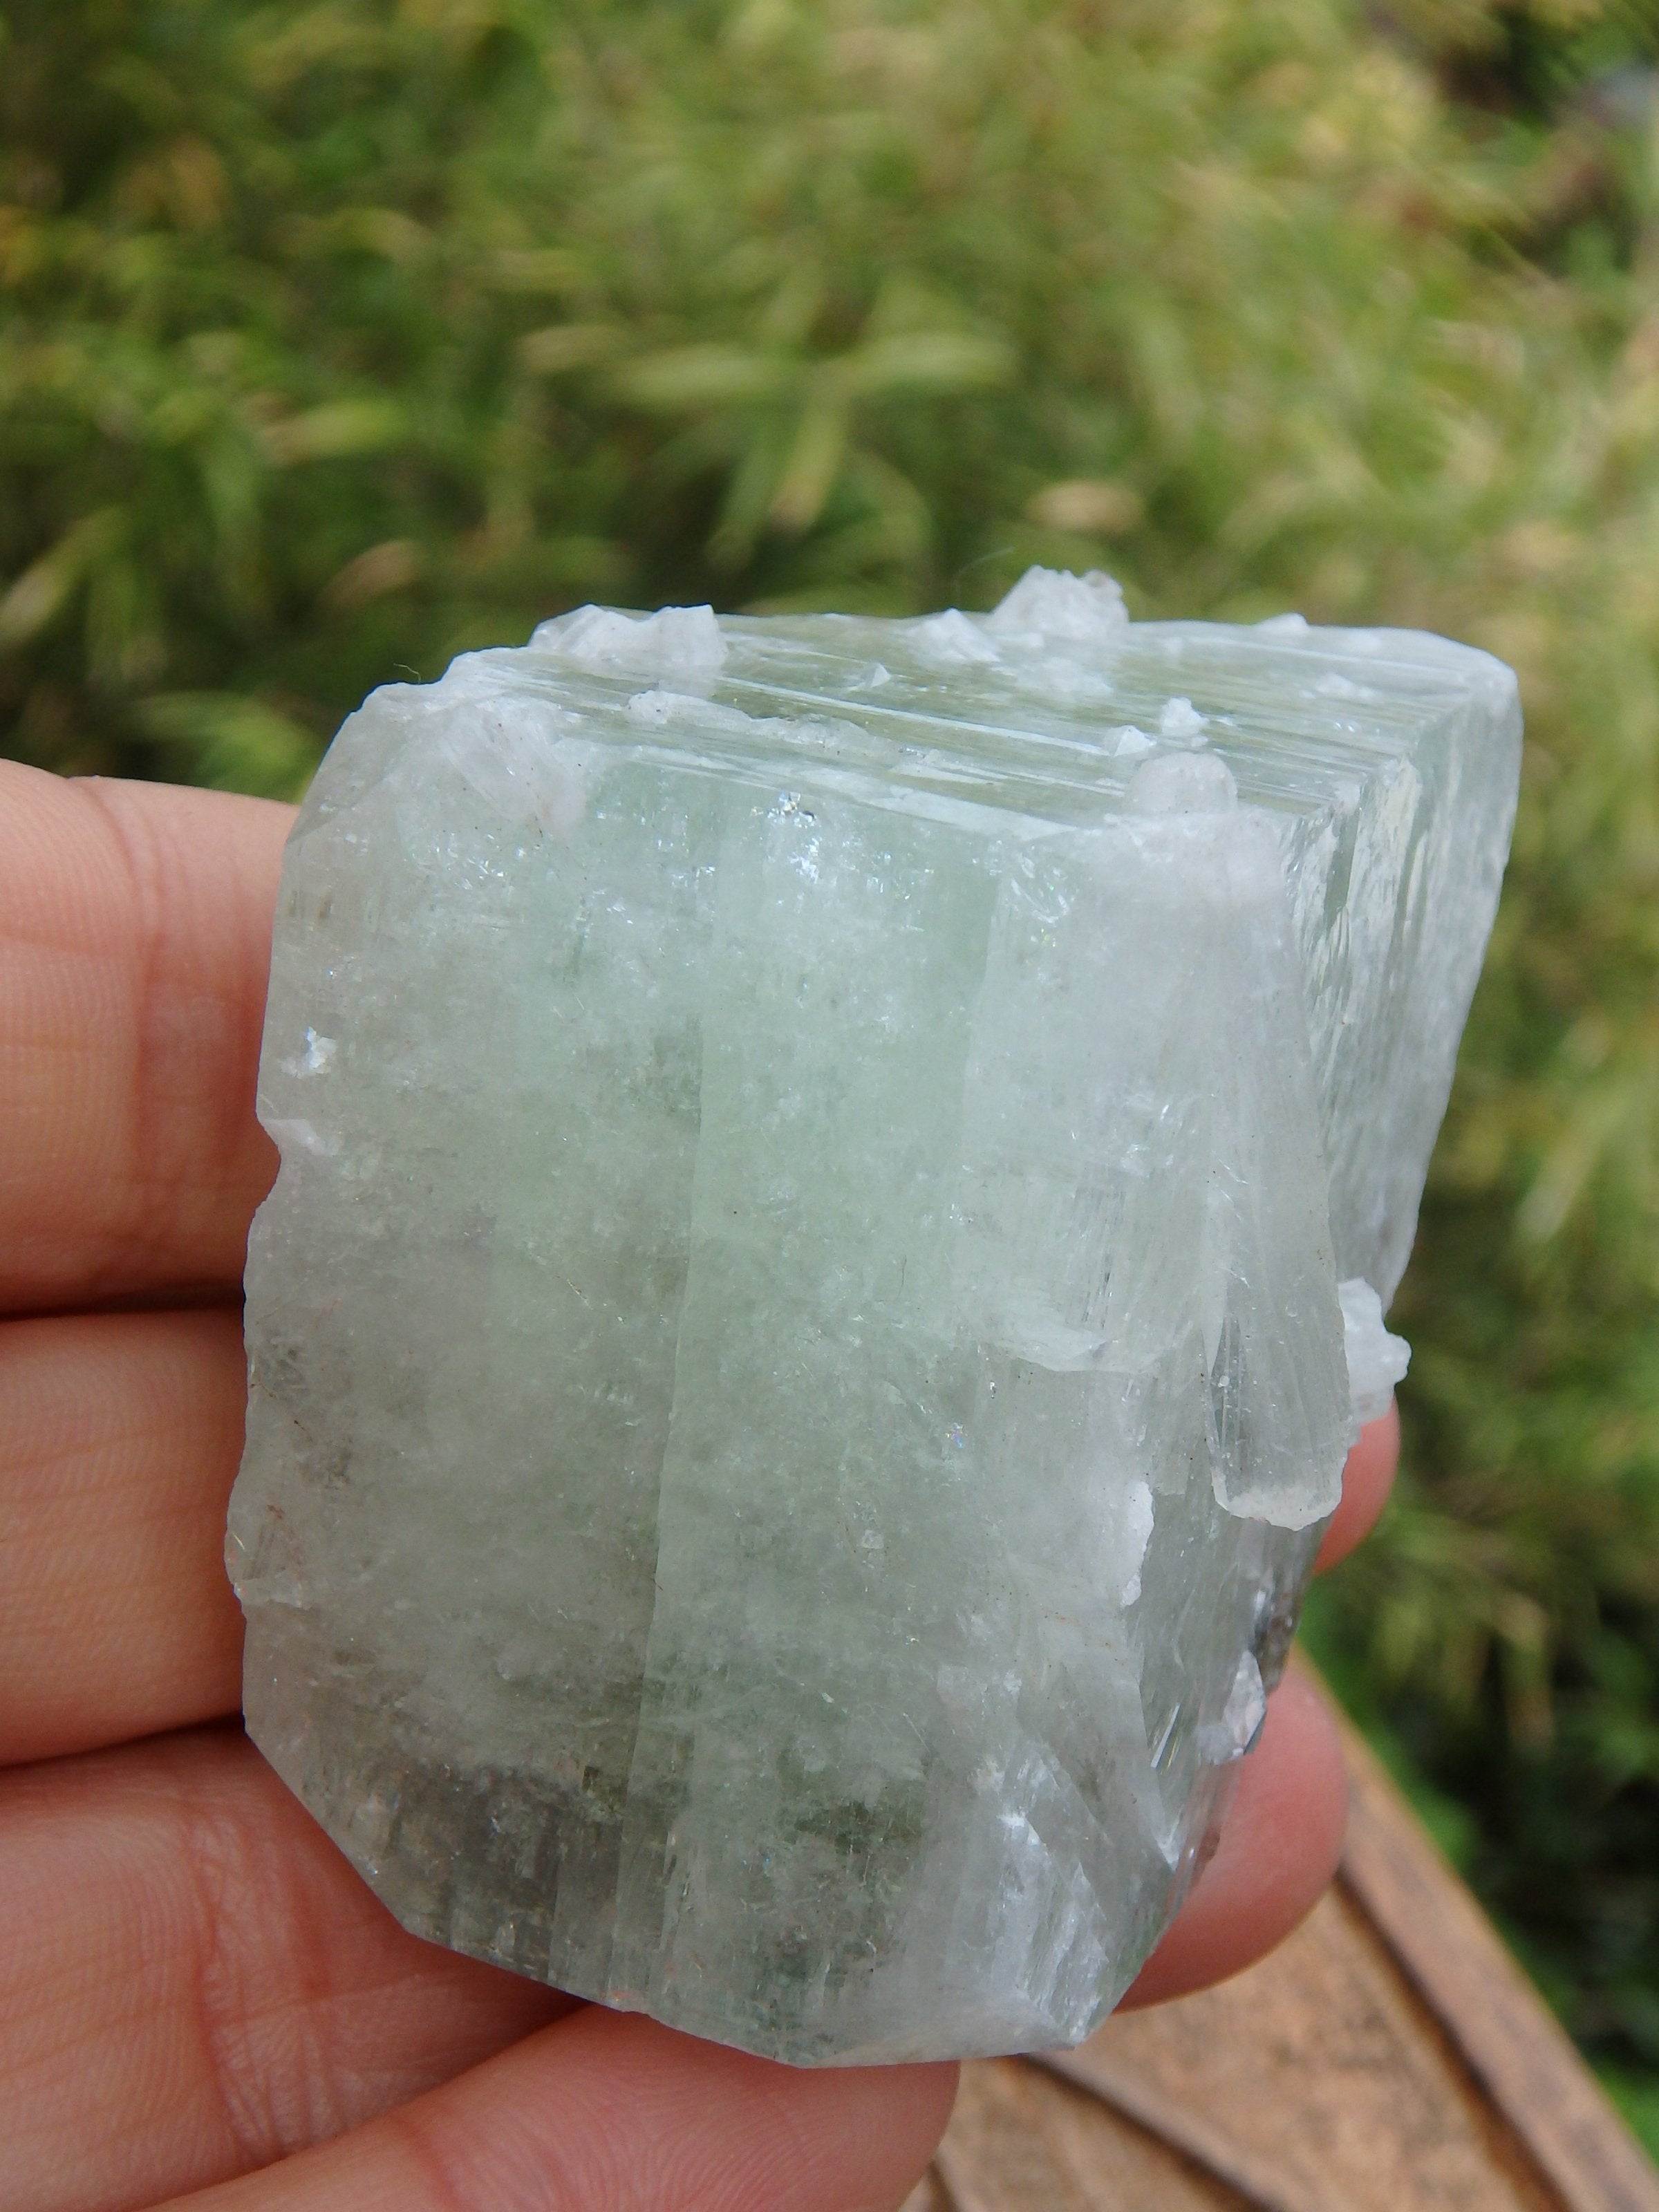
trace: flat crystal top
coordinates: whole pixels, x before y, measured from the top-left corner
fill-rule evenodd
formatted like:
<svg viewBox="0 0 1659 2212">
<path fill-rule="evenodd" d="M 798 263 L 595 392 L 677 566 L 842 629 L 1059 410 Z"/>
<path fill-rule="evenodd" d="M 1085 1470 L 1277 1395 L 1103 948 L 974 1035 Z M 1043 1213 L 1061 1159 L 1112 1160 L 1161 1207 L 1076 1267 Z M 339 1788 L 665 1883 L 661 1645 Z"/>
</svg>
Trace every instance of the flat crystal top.
<svg viewBox="0 0 1659 2212">
<path fill-rule="evenodd" d="M 701 760 L 724 771 L 775 777 L 781 757 L 807 782 L 857 789 L 867 803 L 907 805 L 925 795 L 1068 824 L 1120 811 L 1171 811 L 1161 773 L 1139 774 L 1152 760 L 1207 750 L 1231 774 L 1208 788 L 1279 813 L 1306 817 L 1352 805 L 1358 780 L 1443 749 L 1449 728 L 1470 714 L 1501 713 L 1515 695 L 1513 672 L 1488 654 L 1425 633 L 1314 628 L 1293 615 L 1252 626 L 1129 621 L 1109 580 L 1032 573 L 990 616 L 949 613 L 904 622 L 831 615 L 757 618 L 675 608 L 649 617 L 588 607 L 540 626 L 529 648 L 476 653 L 458 663 L 445 684 L 544 696 L 574 718 L 572 733 Z M 1205 804 L 1202 779 L 1181 805 Z"/>
</svg>

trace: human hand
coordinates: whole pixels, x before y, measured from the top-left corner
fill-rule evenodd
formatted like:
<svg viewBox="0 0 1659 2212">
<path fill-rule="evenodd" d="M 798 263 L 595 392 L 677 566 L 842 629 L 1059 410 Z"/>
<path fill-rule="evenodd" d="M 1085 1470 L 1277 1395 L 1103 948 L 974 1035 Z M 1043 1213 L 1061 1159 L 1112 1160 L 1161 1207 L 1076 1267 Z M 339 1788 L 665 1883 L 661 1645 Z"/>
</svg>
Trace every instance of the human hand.
<svg viewBox="0 0 1659 2212">
<path fill-rule="evenodd" d="M 226 1498 L 240 1455 L 245 1382 L 238 1302 L 248 1222 L 276 1164 L 253 1114 L 255 1072 L 286 808 L 219 793 L 53 778 L 0 763 L 0 2201 L 12 2212 L 109 2212 L 185 2196 L 213 2212 L 846 2212 L 896 2204 L 933 2152 L 955 2091 L 952 2066 L 793 2071 L 568 1998 L 405 1935 L 246 1741 L 237 1722 L 242 1621 L 221 1563 Z M 1214 1857 L 1131 1997 L 1164 1997 L 1237 1971 L 1294 1926 L 1328 1881 L 1340 1848 L 1346 1790 L 1332 1725 L 1307 1686 L 1290 1679 L 1275 1695 Z M 1396 1455 L 1393 1414 L 1361 1440 L 1321 1564 L 1350 1548 L 1382 1507 Z"/>
</svg>

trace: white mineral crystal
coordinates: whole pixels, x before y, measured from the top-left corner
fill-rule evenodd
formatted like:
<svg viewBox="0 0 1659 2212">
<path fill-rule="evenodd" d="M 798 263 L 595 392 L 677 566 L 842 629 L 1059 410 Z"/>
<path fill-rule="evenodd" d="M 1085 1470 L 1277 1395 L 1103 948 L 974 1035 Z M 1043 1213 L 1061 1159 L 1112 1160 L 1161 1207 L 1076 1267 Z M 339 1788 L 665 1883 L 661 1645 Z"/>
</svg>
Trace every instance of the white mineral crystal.
<svg viewBox="0 0 1659 2212">
<path fill-rule="evenodd" d="M 1386 1413 L 1396 1384 L 1404 1378 L 1409 1364 L 1410 1349 L 1404 1340 L 1387 1332 L 1379 1295 L 1370 1283 L 1362 1279 L 1345 1280 L 1339 1286 L 1352 1409 L 1351 1436 L 1356 1439 L 1360 1427 Z"/>
<path fill-rule="evenodd" d="M 283 1163 L 249 1249 L 250 1418 L 228 1551 L 247 1620 L 246 1710 L 255 1741 L 404 1923 L 443 1943 L 730 2044 L 800 2063 L 1003 2051 L 1079 2040 L 1121 1995 L 1181 1896 L 1234 1763 L 1255 1741 L 1356 1422 L 1383 1409 L 1406 1351 L 1385 1329 L 1497 896 L 1516 790 L 1519 723 L 1513 677 L 1486 655 L 1419 634 L 1128 622 L 1115 585 L 1034 570 L 989 617 L 742 619 L 586 609 L 543 626 L 527 648 L 467 655 L 436 685 L 378 691 L 329 752 L 287 851 L 259 1095 Z"/>
</svg>

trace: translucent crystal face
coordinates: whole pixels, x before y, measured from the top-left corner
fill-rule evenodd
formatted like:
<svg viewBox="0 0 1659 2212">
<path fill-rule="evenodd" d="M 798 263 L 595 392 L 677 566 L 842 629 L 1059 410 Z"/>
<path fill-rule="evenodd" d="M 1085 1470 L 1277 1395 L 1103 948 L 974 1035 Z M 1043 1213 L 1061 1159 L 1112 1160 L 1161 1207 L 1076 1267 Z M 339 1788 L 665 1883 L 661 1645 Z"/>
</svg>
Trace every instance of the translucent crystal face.
<svg viewBox="0 0 1659 2212">
<path fill-rule="evenodd" d="M 249 1620 L 246 1704 L 254 1738 L 405 1924 L 455 1947 L 766 2055 L 832 2063 L 1032 2047 L 1079 2039 L 1121 1994 L 1168 1917 L 1224 1781 L 1257 1729 L 1352 1427 L 1399 1371 L 1379 1315 L 1402 1265 L 1507 848 L 1518 753 L 1513 678 L 1486 657 L 1420 635 L 1128 623 L 1108 581 L 1033 574 L 991 617 L 750 620 L 580 610 L 516 650 L 469 656 L 435 686 L 378 692 L 336 740 L 289 847 L 259 1103 L 283 1160 L 249 1249 L 250 1414 L 228 1555 Z"/>
</svg>

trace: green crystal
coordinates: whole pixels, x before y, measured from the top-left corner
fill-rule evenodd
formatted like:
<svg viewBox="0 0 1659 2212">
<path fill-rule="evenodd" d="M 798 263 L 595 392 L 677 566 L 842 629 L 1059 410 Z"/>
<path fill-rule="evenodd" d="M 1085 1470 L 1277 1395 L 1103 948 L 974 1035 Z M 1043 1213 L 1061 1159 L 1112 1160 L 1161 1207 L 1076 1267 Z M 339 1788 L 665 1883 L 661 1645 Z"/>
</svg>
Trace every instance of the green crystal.
<svg viewBox="0 0 1659 2212">
<path fill-rule="evenodd" d="M 990 617 L 746 619 L 583 610 L 424 686 L 382 690 L 344 726 L 304 807 L 285 860 L 259 1098 L 283 1164 L 249 1248 L 250 1414 L 228 1556 L 249 1624 L 246 1705 L 254 1739 L 404 1923 L 435 1941 L 766 2056 L 832 2063 L 1031 2048 L 1082 2038 L 1122 1992 L 1170 1914 L 1279 1664 L 1349 1439 L 1401 1370 L 1380 1314 L 1399 1277 L 1496 898 L 1514 807 L 1520 729 L 1512 676 L 1486 655 L 1417 634 L 1128 623 L 1108 580 L 1032 574 Z"/>
</svg>

